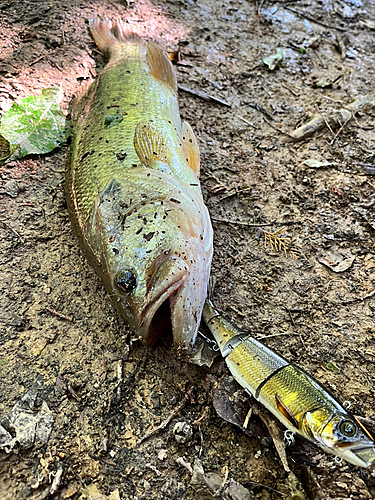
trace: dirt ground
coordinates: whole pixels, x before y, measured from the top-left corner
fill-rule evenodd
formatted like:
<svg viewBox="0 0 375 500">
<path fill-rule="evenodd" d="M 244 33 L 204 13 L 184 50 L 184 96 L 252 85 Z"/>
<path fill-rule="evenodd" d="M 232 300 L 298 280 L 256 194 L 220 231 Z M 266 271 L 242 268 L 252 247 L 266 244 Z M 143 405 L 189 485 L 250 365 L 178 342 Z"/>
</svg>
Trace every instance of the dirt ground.
<svg viewBox="0 0 375 500">
<path fill-rule="evenodd" d="M 353 413 L 368 419 L 368 428 L 375 432 L 374 386 L 375 362 L 375 199 L 373 169 L 375 162 L 374 99 L 375 77 L 375 3 L 371 0 L 302 0 L 298 2 L 229 0 L 127 0 L 66 0 L 62 2 L 30 0 L 4 0 L 0 5 L 1 32 L 0 101 L 3 112 L 18 98 L 37 93 L 44 87 L 61 84 L 64 91 L 63 109 L 68 113 L 70 99 L 105 65 L 89 34 L 86 21 L 97 14 L 127 20 L 134 31 L 159 41 L 170 53 L 180 50 L 180 61 L 176 66 L 179 84 L 221 100 L 210 102 L 190 93 L 180 91 L 181 114 L 198 134 L 202 158 L 202 185 L 214 228 L 214 257 L 212 274 L 216 277 L 215 305 L 237 324 L 316 377 L 342 401 L 350 401 Z M 0 451 L 0 499 L 196 499 L 217 497 L 234 499 L 375 499 L 375 472 L 337 462 L 317 448 L 299 439 L 286 450 L 291 473 L 285 470 L 266 427 L 257 416 L 251 416 L 247 432 L 219 417 L 214 406 L 228 409 L 226 390 L 234 407 L 233 418 L 253 407 L 253 403 L 229 377 L 225 364 L 218 357 L 210 369 L 189 364 L 175 355 L 168 337 L 151 349 L 138 344 L 118 317 L 99 280 L 81 252 L 68 217 L 63 184 L 69 144 L 49 155 L 11 162 L 0 169 L 0 424 L 5 425 L 12 415 L 18 414 L 16 438 L 24 436 L 12 449 Z M 316 113 L 326 127 L 299 142 L 288 142 L 292 132 Z M 334 123 L 330 117 L 361 95 L 366 105 L 343 121 Z M 271 248 L 266 235 L 286 227 L 279 236 L 292 239 L 285 253 Z M 283 50 L 281 65 L 271 71 L 261 59 Z M 200 465 L 220 482 L 210 490 L 197 471 Z M 139 440 L 170 417 L 170 422 L 143 442 Z M 185 422 L 186 435 L 174 426 Z M 229 479 L 235 487 L 228 493 Z"/>
</svg>

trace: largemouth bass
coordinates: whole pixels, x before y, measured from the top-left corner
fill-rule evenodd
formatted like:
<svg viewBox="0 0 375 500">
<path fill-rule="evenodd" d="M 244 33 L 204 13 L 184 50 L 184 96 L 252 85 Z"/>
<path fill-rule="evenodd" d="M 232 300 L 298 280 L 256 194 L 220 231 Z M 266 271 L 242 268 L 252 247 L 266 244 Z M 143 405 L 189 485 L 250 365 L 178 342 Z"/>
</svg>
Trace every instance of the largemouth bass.
<svg viewBox="0 0 375 500">
<path fill-rule="evenodd" d="M 190 125 L 180 119 L 177 97 L 176 77 L 169 59 L 157 45 L 145 42 L 138 36 L 128 32 L 123 23 L 92 19 L 89 28 L 99 49 L 109 57 L 109 62 L 85 95 L 80 100 L 72 114 L 74 135 L 66 184 L 68 207 L 81 244 L 90 262 L 101 277 L 120 314 L 146 343 L 154 342 L 170 326 L 175 345 L 189 349 L 194 344 L 206 295 L 212 257 L 212 229 L 208 212 L 203 200 L 199 180 L 200 161 L 198 144 Z"/>
<path fill-rule="evenodd" d="M 323 387 L 312 377 L 298 367 L 290 363 L 245 332 L 240 330 L 217 312 L 211 301 L 207 298 L 203 311 L 203 319 L 215 338 L 228 367 L 236 381 L 250 394 L 276 416 L 291 432 L 299 435 L 319 446 L 325 451 L 335 455 L 357 466 L 368 467 L 375 461 L 375 443 L 371 435 L 357 419 L 352 415 Z"/>
</svg>

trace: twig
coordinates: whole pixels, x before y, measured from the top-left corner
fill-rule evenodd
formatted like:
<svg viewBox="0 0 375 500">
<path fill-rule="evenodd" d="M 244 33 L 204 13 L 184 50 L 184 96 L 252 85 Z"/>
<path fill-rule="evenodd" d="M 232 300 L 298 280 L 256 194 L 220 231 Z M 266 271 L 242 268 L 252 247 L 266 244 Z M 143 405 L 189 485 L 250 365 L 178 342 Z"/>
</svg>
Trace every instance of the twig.
<svg viewBox="0 0 375 500">
<path fill-rule="evenodd" d="M 244 118 L 239 115 L 236 116 L 245 123 L 253 128 L 257 128 L 255 126 Z"/>
<path fill-rule="evenodd" d="M 279 456 L 284 469 L 288 474 L 292 471 L 289 466 L 285 449 L 285 445 L 284 441 L 280 437 L 280 428 L 276 422 L 273 417 L 271 417 L 267 411 L 255 404 L 253 408 L 255 414 L 259 416 L 266 426 L 269 432 L 276 449 Z"/>
<path fill-rule="evenodd" d="M 365 173 L 368 175 L 375 175 L 375 168 L 373 167 L 366 167 L 365 169 Z"/>
<path fill-rule="evenodd" d="M 284 221 L 280 222 L 276 221 L 268 223 L 259 223 L 255 224 L 253 223 L 249 223 L 245 221 L 239 221 L 220 218 L 211 217 L 211 221 L 212 220 L 216 222 L 226 223 L 251 227 L 262 227 L 267 226 L 278 225 L 282 224 L 285 225 L 300 224 L 300 221 Z"/>
<path fill-rule="evenodd" d="M 327 127 L 327 129 L 328 127 L 330 131 L 332 135 L 332 136 L 336 136 L 335 135 L 329 123 L 326 119 L 324 115 L 320 109 L 318 108 L 317 108 L 325 123 Z"/>
<path fill-rule="evenodd" d="M 259 3 L 258 11 L 257 11 L 259 18 L 261 15 L 261 10 L 263 6 L 265 0 L 261 0 L 260 5 Z"/>
<path fill-rule="evenodd" d="M 246 416 L 243 424 L 243 428 L 246 429 L 247 429 L 250 419 L 252 415 L 253 411 L 252 407 L 251 406 Z"/>
<path fill-rule="evenodd" d="M 178 85 L 178 89 L 191 94 L 195 96 L 197 96 L 207 101 L 212 101 L 225 106 L 230 107 L 231 107 L 231 104 L 226 101 L 223 100 L 210 95 L 200 90 L 194 90 L 188 87 L 182 85 Z"/>
<path fill-rule="evenodd" d="M 347 119 L 340 128 L 333 138 L 330 144 L 332 146 L 336 139 L 343 129 L 345 127 L 352 117 L 352 115 L 347 118 Z"/>
<path fill-rule="evenodd" d="M 249 480 L 244 483 L 245 484 L 247 484 L 248 483 L 258 487 L 264 488 L 279 494 L 279 495 L 283 496 L 287 496 L 286 494 L 279 491 L 273 488 L 258 482 L 253 481 Z"/>
<path fill-rule="evenodd" d="M 373 296 L 375 295 L 375 290 L 372 291 L 366 295 L 365 296 L 356 298 L 348 301 L 342 302 L 341 301 L 340 305 L 346 305 L 351 304 L 356 302 L 360 302 L 372 297 Z"/>
<path fill-rule="evenodd" d="M 224 466 L 224 476 L 223 481 L 221 485 L 217 491 L 213 494 L 213 497 L 216 497 L 220 495 L 224 488 L 228 478 L 229 472 L 229 470 L 227 466 Z"/>
<path fill-rule="evenodd" d="M 334 29 L 340 31 L 345 32 L 348 30 L 345 28 L 338 27 L 331 25 L 330 25 L 318 20 L 312 16 L 291 8 L 290 7 L 285 5 L 284 8 L 310 21 L 330 29 Z"/>
<path fill-rule="evenodd" d="M 70 322 L 72 323 L 74 322 L 73 318 L 72 318 L 61 313 L 53 309 L 48 307 L 44 307 L 45 310 L 58 317 L 65 320 Z"/>
<path fill-rule="evenodd" d="M 190 396 L 193 389 L 192 387 L 185 395 L 183 399 L 173 412 L 158 426 L 147 433 L 138 440 L 137 445 L 139 445 L 153 435 L 164 429 L 169 423 L 179 412 L 185 405 Z"/>
<path fill-rule="evenodd" d="M 24 240 L 18 232 L 5 222 L 3 221 L 0 222 L 11 231 L 18 237 L 22 244 L 23 243 L 25 242 Z"/>
<path fill-rule="evenodd" d="M 292 138 L 292 136 L 288 133 L 281 130 L 275 125 L 271 122 L 265 117 L 264 116 L 264 121 L 272 128 L 279 133 L 289 138 Z"/>
<path fill-rule="evenodd" d="M 369 95 L 367 96 L 359 96 L 352 102 L 346 106 L 334 112 L 325 118 L 322 116 L 321 112 L 315 113 L 307 123 L 299 127 L 289 135 L 291 142 L 298 142 L 304 140 L 329 124 L 330 128 L 338 126 L 341 127 L 335 137 L 340 133 L 342 129 L 353 116 L 358 112 L 362 111 L 367 107 L 375 107 L 375 95 Z"/>
<path fill-rule="evenodd" d="M 291 88 L 285 84 L 281 82 L 281 85 L 292 93 L 294 96 L 299 97 L 300 94 L 297 93 Z"/>
</svg>

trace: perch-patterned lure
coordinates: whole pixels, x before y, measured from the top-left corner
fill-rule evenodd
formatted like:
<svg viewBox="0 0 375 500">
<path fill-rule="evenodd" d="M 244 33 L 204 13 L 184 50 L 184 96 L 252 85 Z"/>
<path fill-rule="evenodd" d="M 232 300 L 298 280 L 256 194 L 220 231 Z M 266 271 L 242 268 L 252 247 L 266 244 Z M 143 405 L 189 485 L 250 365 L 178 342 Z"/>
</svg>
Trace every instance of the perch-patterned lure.
<svg viewBox="0 0 375 500">
<path fill-rule="evenodd" d="M 357 466 L 368 467 L 375 461 L 375 444 L 373 438 L 354 416 L 349 413 L 337 400 L 313 378 L 297 366 L 289 363 L 283 358 L 245 332 L 240 330 L 216 311 L 210 300 L 207 299 L 203 311 L 203 319 L 213 335 L 230 370 L 236 381 L 269 410 L 293 433 L 298 434 L 319 446 L 327 452 L 335 455 Z"/>
</svg>

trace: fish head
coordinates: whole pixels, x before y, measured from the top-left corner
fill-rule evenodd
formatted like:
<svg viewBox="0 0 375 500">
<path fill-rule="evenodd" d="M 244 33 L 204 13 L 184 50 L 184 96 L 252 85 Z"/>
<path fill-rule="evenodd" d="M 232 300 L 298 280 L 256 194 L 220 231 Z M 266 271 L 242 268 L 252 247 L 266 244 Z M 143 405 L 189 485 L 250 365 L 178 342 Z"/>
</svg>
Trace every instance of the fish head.
<svg viewBox="0 0 375 500">
<path fill-rule="evenodd" d="M 122 317 L 127 321 L 134 332 L 146 343 L 153 343 L 167 331 L 172 330 L 175 347 L 190 348 L 194 343 L 200 322 L 203 305 L 207 290 L 212 253 L 212 230 L 207 210 L 202 201 L 200 193 L 180 184 L 169 175 L 143 168 L 124 179 L 111 181 L 101 194 L 92 214 L 92 238 L 96 238 L 95 248 L 99 248 L 96 257 L 100 264 L 97 270 Z"/>
<path fill-rule="evenodd" d="M 317 442 L 324 450 L 341 458 L 348 462 L 361 467 L 369 467 L 375 460 L 375 443 L 373 438 L 364 426 L 360 423 L 358 419 L 352 415 L 343 408 L 332 407 L 328 404 L 327 408 L 322 408 L 306 413 L 304 419 L 303 425 L 306 433 L 312 440 Z"/>
</svg>

